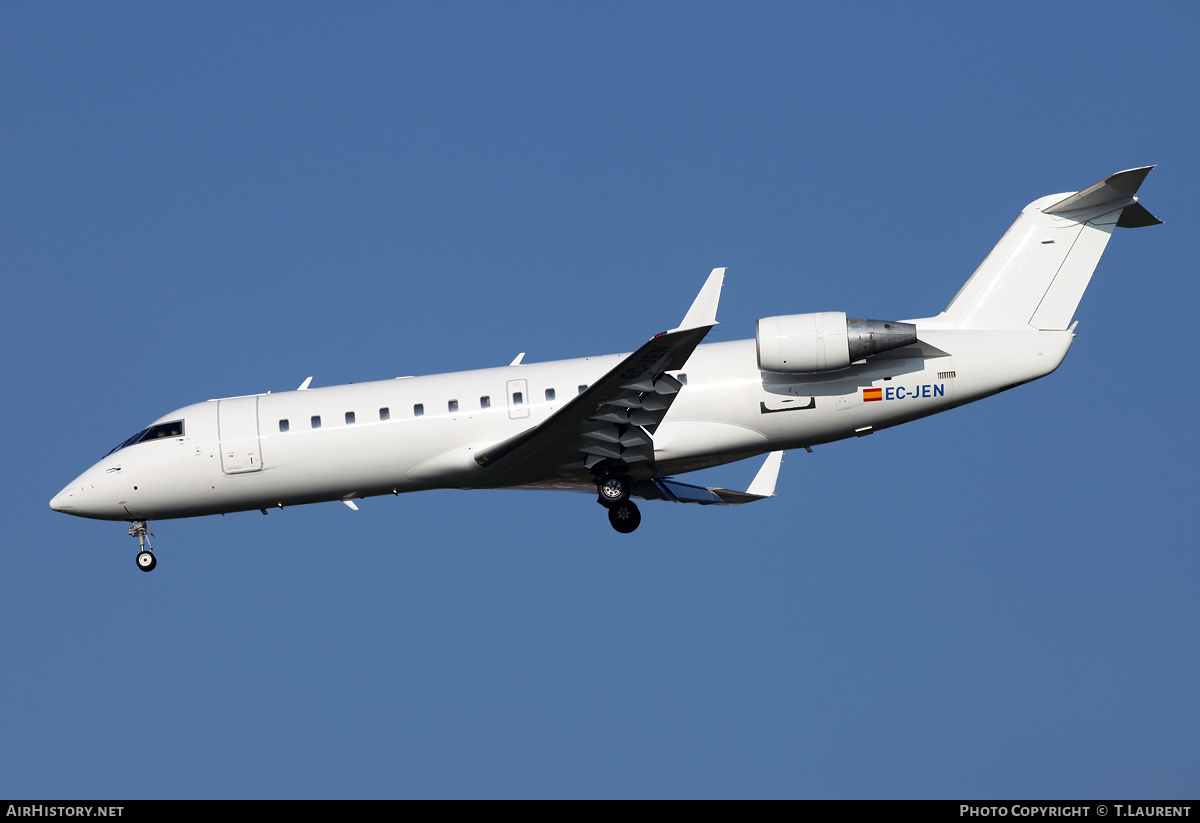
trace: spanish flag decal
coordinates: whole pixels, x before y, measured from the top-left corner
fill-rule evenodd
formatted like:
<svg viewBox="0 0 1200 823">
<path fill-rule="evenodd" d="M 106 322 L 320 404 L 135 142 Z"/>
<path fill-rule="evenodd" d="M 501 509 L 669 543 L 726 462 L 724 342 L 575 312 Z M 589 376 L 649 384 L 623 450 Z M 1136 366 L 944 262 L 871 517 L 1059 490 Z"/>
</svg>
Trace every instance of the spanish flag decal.
<svg viewBox="0 0 1200 823">
<path fill-rule="evenodd" d="M 869 388 L 863 390 L 863 402 L 878 401 L 882 401 L 882 388 Z"/>
</svg>

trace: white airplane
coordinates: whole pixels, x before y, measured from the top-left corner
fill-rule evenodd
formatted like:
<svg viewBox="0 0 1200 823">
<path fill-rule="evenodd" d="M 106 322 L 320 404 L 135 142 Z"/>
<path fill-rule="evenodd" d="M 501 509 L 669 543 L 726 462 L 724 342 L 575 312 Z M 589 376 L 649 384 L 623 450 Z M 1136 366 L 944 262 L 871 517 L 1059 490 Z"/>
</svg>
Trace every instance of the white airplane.
<svg viewBox="0 0 1200 823">
<path fill-rule="evenodd" d="M 725 268 L 714 269 L 678 328 L 657 335 L 632 353 L 524 365 L 523 354 L 505 367 L 312 389 L 308 378 L 296 391 L 209 400 L 170 412 L 119 445 L 50 500 L 51 509 L 80 517 L 131 522 L 129 533 L 139 539 L 138 567 L 147 572 L 156 567 L 147 521 L 337 501 L 357 510 L 357 499 L 437 488 L 508 488 L 595 491 L 617 532 L 633 532 L 642 518 L 632 498 L 704 504 L 739 504 L 773 497 L 783 452 L 867 434 L 978 400 L 1049 374 L 1061 363 L 1074 338 L 1073 315 L 1114 228 L 1161 223 L 1136 201 L 1135 193 L 1153 166 L 1120 172 L 1080 192 L 1046 196 L 1030 204 L 945 309 L 937 316 L 899 322 L 848 318 L 842 311 L 787 315 L 758 319 L 754 339 L 699 345 L 714 324 Z M 746 492 L 688 485 L 671 476 L 764 454 L 768 457 Z"/>
</svg>

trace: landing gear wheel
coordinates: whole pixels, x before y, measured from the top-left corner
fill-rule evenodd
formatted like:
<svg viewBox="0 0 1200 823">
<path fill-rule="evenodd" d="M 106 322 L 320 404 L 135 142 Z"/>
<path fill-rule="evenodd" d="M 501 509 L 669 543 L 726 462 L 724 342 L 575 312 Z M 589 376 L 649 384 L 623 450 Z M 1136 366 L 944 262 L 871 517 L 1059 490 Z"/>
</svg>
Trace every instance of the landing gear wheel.
<svg viewBox="0 0 1200 823">
<path fill-rule="evenodd" d="M 606 507 L 611 507 L 628 499 L 629 495 L 629 482 L 626 478 L 614 475 L 610 475 L 601 478 L 597 483 L 599 502 Z"/>
<path fill-rule="evenodd" d="M 131 521 L 128 534 L 139 539 L 139 553 L 137 557 L 137 566 L 144 572 L 151 572 L 156 567 L 156 559 L 152 552 L 152 546 L 148 538 L 153 534 L 149 529 L 147 521 Z"/>
<path fill-rule="evenodd" d="M 631 500 L 625 500 L 610 506 L 608 515 L 611 525 L 618 532 L 624 534 L 633 532 L 640 525 L 641 517 L 638 507 Z"/>
</svg>

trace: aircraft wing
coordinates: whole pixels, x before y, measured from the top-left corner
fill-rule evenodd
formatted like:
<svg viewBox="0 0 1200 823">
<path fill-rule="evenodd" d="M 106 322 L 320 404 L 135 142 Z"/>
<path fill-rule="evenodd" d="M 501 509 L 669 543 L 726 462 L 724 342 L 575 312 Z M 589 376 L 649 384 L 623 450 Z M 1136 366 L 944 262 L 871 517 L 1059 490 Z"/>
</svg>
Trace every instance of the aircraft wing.
<svg viewBox="0 0 1200 823">
<path fill-rule="evenodd" d="M 775 490 L 783 454 L 782 450 L 769 453 L 748 489 L 744 492 L 717 487 L 703 487 L 682 483 L 671 478 L 654 478 L 635 485 L 634 493 L 647 500 L 660 499 L 683 503 L 694 503 L 702 505 L 736 505 L 764 499 L 775 496 Z"/>
<path fill-rule="evenodd" d="M 646 477 L 653 475 L 653 435 L 683 385 L 667 372 L 682 369 L 696 347 L 716 323 L 715 316 L 725 269 L 714 269 L 679 327 L 655 336 L 551 416 L 530 429 L 477 452 L 475 461 L 493 472 L 488 485 L 503 486 L 518 485 L 553 476 L 579 476 L 605 460 L 610 467 L 631 475 Z"/>
<path fill-rule="evenodd" d="M 768 454 L 747 491 L 740 491 L 718 487 L 703 487 L 682 483 L 671 477 L 654 477 L 634 483 L 630 494 L 648 500 L 663 500 L 681 503 L 694 503 L 704 505 L 736 505 L 774 497 L 783 451 L 776 451 Z M 595 493 L 596 489 L 595 483 L 589 480 L 562 479 L 521 485 L 513 488 L 544 491 L 548 490 Z"/>
</svg>

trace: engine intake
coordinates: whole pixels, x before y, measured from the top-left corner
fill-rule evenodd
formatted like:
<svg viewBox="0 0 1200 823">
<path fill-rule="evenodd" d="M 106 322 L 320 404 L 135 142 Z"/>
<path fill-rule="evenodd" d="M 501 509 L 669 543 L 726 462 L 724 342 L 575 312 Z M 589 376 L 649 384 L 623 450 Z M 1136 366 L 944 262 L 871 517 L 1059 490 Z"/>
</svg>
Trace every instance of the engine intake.
<svg viewBox="0 0 1200 823">
<path fill-rule="evenodd" d="M 761 371 L 788 374 L 797 374 L 832 371 L 846 368 L 853 362 L 916 342 L 916 325 L 908 323 L 863 319 L 848 319 L 844 312 L 823 312 L 762 318 L 756 322 L 756 338 L 758 364 Z"/>
</svg>

